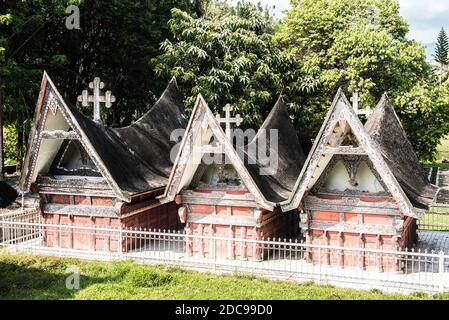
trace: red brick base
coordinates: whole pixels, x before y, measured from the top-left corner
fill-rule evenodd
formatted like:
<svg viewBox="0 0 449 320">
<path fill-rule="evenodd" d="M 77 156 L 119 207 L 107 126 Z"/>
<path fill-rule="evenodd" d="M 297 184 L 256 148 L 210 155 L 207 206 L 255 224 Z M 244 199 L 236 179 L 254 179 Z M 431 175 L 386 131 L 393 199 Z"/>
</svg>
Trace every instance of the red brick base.
<svg viewBox="0 0 449 320">
<path fill-rule="evenodd" d="M 395 251 L 399 249 L 411 248 L 416 241 L 416 219 L 408 218 L 404 222 L 402 236 L 380 235 L 363 234 L 363 235 L 345 232 L 341 233 L 333 232 L 326 232 L 319 230 L 313 230 L 306 235 L 307 243 L 311 244 L 344 247 L 348 247 L 347 250 L 343 250 L 323 249 L 319 250 L 315 248 L 306 250 L 306 259 L 310 263 L 341 267 L 344 268 L 357 268 L 365 270 L 372 270 L 388 272 L 401 272 L 400 260 L 398 255 L 363 252 L 355 250 L 350 250 L 349 248 L 361 248 L 387 250 Z"/>
<path fill-rule="evenodd" d="M 188 238 L 186 245 L 186 254 L 210 258 L 260 261 L 267 257 L 271 252 L 267 249 L 263 250 L 261 244 L 238 240 L 265 240 L 269 238 L 290 238 L 296 236 L 298 232 L 298 227 L 299 219 L 297 210 L 294 210 L 284 213 L 277 211 L 270 213 L 270 221 L 260 227 L 254 226 L 209 225 L 198 223 L 187 223 L 186 228 L 186 235 L 209 236 L 219 238 L 225 238 L 236 239 L 235 241 L 225 240 L 202 239 L 196 237 Z"/>
<path fill-rule="evenodd" d="M 70 216 L 51 213 L 42 213 L 44 224 L 67 225 L 67 227 L 47 226 L 43 228 L 43 244 L 50 247 L 57 247 L 83 250 L 102 251 L 119 252 L 120 246 L 124 252 L 135 248 L 142 242 L 134 240 L 135 236 L 122 233 L 122 240 L 120 245 L 120 233 L 95 229 L 92 228 L 110 228 L 119 230 L 121 225 L 124 228 L 177 230 L 180 226 L 176 205 L 173 203 L 153 205 L 148 210 L 144 207 L 137 211 L 121 218 L 97 217 L 78 216 L 76 215 Z M 69 228 L 80 224 L 84 228 Z"/>
<path fill-rule="evenodd" d="M 396 255 L 392 255 L 366 252 L 354 250 L 358 248 L 392 250 L 396 250 L 398 247 L 393 237 L 389 236 L 378 237 L 374 235 L 363 234 L 362 238 L 359 234 L 329 232 L 325 233 L 321 231 L 313 231 L 307 242 L 311 244 L 345 247 L 349 248 L 345 250 L 309 248 L 306 251 L 306 259 L 309 263 L 318 264 L 325 266 L 334 266 L 342 268 L 356 268 L 366 270 L 394 272 L 398 272 L 400 268 L 399 261 Z"/>
</svg>

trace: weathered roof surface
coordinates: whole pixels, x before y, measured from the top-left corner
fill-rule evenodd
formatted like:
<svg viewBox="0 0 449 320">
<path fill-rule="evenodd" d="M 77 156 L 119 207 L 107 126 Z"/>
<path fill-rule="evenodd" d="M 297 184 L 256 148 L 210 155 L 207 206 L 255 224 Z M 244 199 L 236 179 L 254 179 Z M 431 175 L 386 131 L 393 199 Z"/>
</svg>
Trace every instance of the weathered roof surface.
<svg viewBox="0 0 449 320">
<path fill-rule="evenodd" d="M 258 157 L 255 164 L 248 163 L 248 154 L 246 154 L 245 164 L 257 185 L 268 201 L 278 203 L 287 199 L 290 195 L 294 187 L 296 180 L 300 173 L 305 161 L 305 156 L 294 127 L 291 122 L 286 105 L 280 96 L 275 105 L 266 119 L 255 137 L 248 146 L 249 149 L 259 146 L 261 139 L 266 139 L 266 150 L 270 150 L 277 159 L 277 166 L 272 174 L 266 175 L 261 175 L 261 169 L 265 168 L 271 164 L 267 163 L 262 163 Z M 270 139 L 270 130 L 277 130 L 278 133 L 277 146 Z M 268 156 L 268 152 L 263 153 Z"/>
<path fill-rule="evenodd" d="M 390 169 L 401 186 L 412 204 L 418 208 L 425 209 L 430 205 L 438 190 L 438 188 L 430 184 L 424 169 L 421 165 L 411 143 L 408 139 L 405 131 L 387 96 L 384 95 L 369 118 L 364 127 L 373 140 L 379 145 L 383 156 Z"/>
<path fill-rule="evenodd" d="M 359 119 L 353 108 L 341 89 L 339 89 L 334 99 L 323 124 L 314 142 L 313 147 L 299 176 L 290 198 L 281 204 L 282 210 L 285 211 L 291 210 L 300 206 L 306 192 L 312 188 L 320 177 L 326 167 L 332 159 L 334 155 L 338 153 L 351 155 L 351 151 L 343 150 L 336 152 L 329 148 L 329 141 L 332 148 L 342 145 L 343 137 L 335 131 L 336 127 L 343 123 L 344 127 L 343 131 L 350 130 L 358 143 L 361 153 L 368 156 L 379 176 L 385 185 L 388 191 L 396 202 L 403 215 L 418 218 L 424 213 L 424 210 L 419 210 L 414 207 L 396 178 L 383 156 L 380 148 L 376 142 L 372 139 Z M 330 140 L 334 135 L 337 139 Z"/>
<path fill-rule="evenodd" d="M 93 147 L 115 181 L 121 189 L 131 194 L 143 192 L 156 188 L 165 186 L 172 166 L 170 159 L 170 151 L 177 141 L 170 141 L 170 135 L 173 130 L 186 128 L 187 119 L 180 94 L 175 79 L 172 79 L 160 98 L 150 110 L 137 121 L 129 126 L 115 129 L 106 127 L 93 121 L 82 114 L 75 108 L 69 106 L 78 123 L 90 141 Z"/>
</svg>

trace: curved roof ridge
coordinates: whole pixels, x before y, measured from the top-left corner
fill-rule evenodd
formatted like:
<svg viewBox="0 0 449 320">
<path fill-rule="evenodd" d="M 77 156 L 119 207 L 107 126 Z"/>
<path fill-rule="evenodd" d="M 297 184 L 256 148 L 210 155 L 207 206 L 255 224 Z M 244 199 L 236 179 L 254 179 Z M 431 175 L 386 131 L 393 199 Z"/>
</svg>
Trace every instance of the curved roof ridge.
<svg viewBox="0 0 449 320">
<path fill-rule="evenodd" d="M 371 115 L 366 122 L 364 127 L 366 131 L 379 147 L 385 160 L 396 178 L 406 193 L 413 205 L 419 208 L 427 208 L 432 202 L 438 190 L 437 186 L 432 186 L 428 180 L 424 169 L 420 163 L 412 144 L 408 138 L 404 128 L 387 95 L 384 94 Z"/>
<path fill-rule="evenodd" d="M 281 96 L 280 96 L 254 138 L 245 148 L 245 164 L 267 199 L 273 202 L 280 202 L 288 199 L 293 189 L 305 161 L 305 156 L 296 131 L 291 121 L 286 104 Z M 248 152 L 251 147 L 253 151 L 258 147 L 261 139 L 266 139 L 267 150 L 263 151 L 265 155 L 269 149 L 270 157 L 272 152 L 276 152 L 277 160 L 277 167 L 273 174 L 261 174 L 266 168 L 266 164 L 262 164 L 258 159 L 254 159 Z M 270 130 L 277 130 L 277 147 L 273 149 L 271 139 L 271 134 Z M 266 145 L 263 142 L 262 146 Z"/>
</svg>

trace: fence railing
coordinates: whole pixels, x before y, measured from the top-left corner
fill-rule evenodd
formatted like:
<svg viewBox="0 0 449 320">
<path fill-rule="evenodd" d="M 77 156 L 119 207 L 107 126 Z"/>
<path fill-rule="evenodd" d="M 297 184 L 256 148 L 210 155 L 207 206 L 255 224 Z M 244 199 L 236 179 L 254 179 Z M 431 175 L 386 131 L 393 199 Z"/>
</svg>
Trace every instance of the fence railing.
<svg viewBox="0 0 449 320">
<path fill-rule="evenodd" d="M 32 210 L 25 210 L 19 209 L 11 212 L 5 213 L 0 213 L 0 221 L 15 221 L 20 222 L 39 223 L 42 221 L 41 218 L 42 217 L 40 212 L 36 210 L 30 209 Z M 10 239 L 16 239 L 21 237 L 25 237 L 27 232 L 32 232 L 24 227 L 22 230 L 14 230 L 6 228 L 0 228 L 0 239 L 5 240 Z"/>
<path fill-rule="evenodd" d="M 276 278 L 305 280 L 359 288 L 377 288 L 388 291 L 419 291 L 438 292 L 449 291 L 449 256 L 441 252 L 384 250 L 380 248 L 358 248 L 308 244 L 294 240 L 280 239 L 253 240 L 249 239 L 220 237 L 185 233 L 181 231 L 146 230 L 120 227 L 115 228 L 94 226 L 50 224 L 3 219 L 0 222 L 0 227 L 3 231 L 0 245 L 10 250 L 95 260 L 131 259 L 141 263 L 167 264 L 219 272 L 244 272 Z"/>
<path fill-rule="evenodd" d="M 432 206 L 427 213 L 422 216 L 417 222 L 419 230 L 449 231 L 449 204 L 438 204 Z"/>
</svg>

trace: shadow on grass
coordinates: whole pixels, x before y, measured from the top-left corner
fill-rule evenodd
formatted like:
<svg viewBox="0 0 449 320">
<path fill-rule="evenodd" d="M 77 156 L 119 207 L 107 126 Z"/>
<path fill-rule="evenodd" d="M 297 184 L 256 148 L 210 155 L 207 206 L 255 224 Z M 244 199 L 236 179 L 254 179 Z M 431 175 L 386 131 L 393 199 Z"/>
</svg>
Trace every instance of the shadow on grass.
<svg viewBox="0 0 449 320">
<path fill-rule="evenodd" d="M 78 263 L 68 260 L 46 259 L 39 258 L 35 259 L 31 258 L 27 258 L 22 260 L 14 260 L 0 261 L 0 299 L 74 299 L 79 291 L 98 284 L 120 284 L 127 288 L 152 288 L 167 285 L 175 282 L 173 275 L 180 272 L 175 269 L 158 270 L 157 267 L 150 267 L 137 265 L 134 263 L 125 261 L 103 265 L 104 264 L 94 262 L 87 264 L 81 263 L 79 279 L 80 288 L 76 289 L 68 289 L 66 285 L 66 281 L 69 276 L 73 274 L 70 270 L 74 267 L 78 268 Z"/>
<path fill-rule="evenodd" d="M 66 280 L 70 273 L 63 270 L 59 270 L 55 272 L 48 271 L 43 269 L 29 266 L 23 266 L 17 263 L 0 262 L 0 299 L 70 299 L 74 298 L 78 290 L 68 289 L 66 286 Z M 95 277 L 80 274 L 80 290 L 95 284 L 115 282 L 123 280 L 123 275 L 119 274 L 111 276 Z"/>
</svg>

